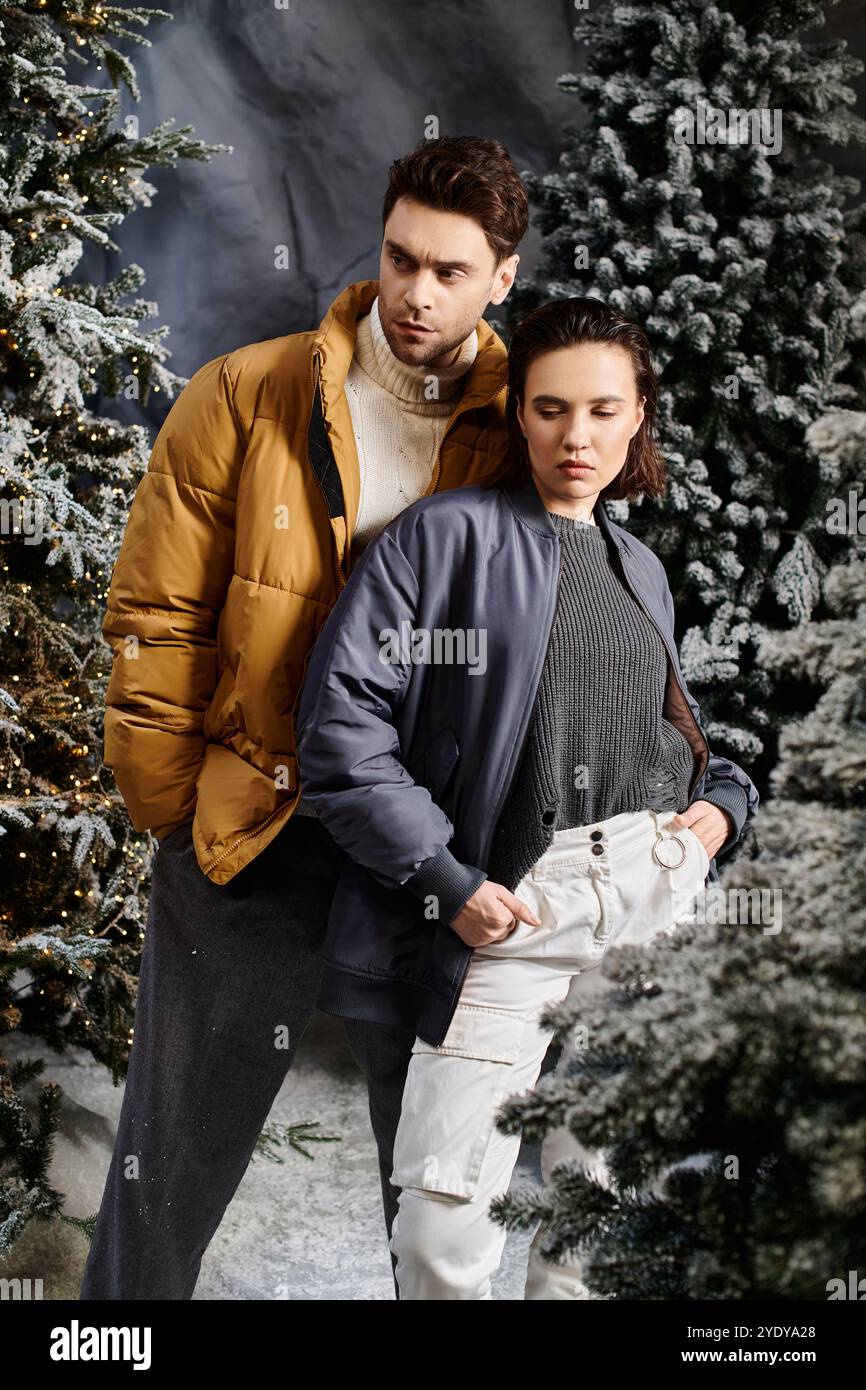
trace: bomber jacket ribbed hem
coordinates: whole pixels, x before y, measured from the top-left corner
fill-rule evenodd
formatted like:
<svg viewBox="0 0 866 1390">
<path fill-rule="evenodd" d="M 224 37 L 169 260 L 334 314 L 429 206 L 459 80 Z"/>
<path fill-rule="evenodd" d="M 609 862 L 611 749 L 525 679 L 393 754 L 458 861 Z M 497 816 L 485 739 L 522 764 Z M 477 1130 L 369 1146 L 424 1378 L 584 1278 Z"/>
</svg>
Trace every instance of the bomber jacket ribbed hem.
<svg viewBox="0 0 866 1390">
<path fill-rule="evenodd" d="M 457 860 L 446 844 L 438 853 L 424 861 L 403 886 L 420 899 L 433 895 L 438 900 L 438 920 L 445 924 L 449 924 L 487 877 L 486 872 Z"/>
<path fill-rule="evenodd" d="M 726 779 L 713 782 L 709 790 L 703 792 L 698 799 L 710 802 L 729 812 L 735 823 L 735 831 L 717 851 L 716 857 L 726 852 L 739 838 L 746 820 L 748 811 L 748 802 L 745 790 L 733 781 Z"/>
<path fill-rule="evenodd" d="M 414 1029 L 430 997 L 430 991 L 413 981 L 396 977 L 378 978 L 368 973 L 355 974 L 327 961 L 323 968 L 315 1007 L 324 1012 L 371 1022 L 382 1022 Z M 443 1001 L 442 1008 L 447 1010 L 447 1003 Z"/>
</svg>

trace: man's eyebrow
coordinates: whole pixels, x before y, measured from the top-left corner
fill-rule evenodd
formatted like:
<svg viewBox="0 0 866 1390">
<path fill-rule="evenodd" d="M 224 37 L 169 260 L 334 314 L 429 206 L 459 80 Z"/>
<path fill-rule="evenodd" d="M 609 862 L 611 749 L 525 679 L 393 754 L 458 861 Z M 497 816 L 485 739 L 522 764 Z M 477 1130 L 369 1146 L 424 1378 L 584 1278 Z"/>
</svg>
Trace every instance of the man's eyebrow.
<svg viewBox="0 0 866 1390">
<path fill-rule="evenodd" d="M 568 403 L 565 399 L 549 394 L 537 394 L 531 398 L 533 404 L 546 403 L 551 403 L 561 405 L 567 405 Z M 591 405 L 614 402 L 615 403 L 626 403 L 624 398 L 617 395 L 607 395 L 594 398 L 589 402 Z"/>
<path fill-rule="evenodd" d="M 468 261 L 450 260 L 448 261 L 434 261 L 433 265 L 435 269 L 452 268 L 471 272 L 476 269 L 474 263 Z M 402 255 L 407 259 L 417 264 L 417 260 L 411 253 L 396 242 L 386 237 L 385 247 L 390 253 Z"/>
</svg>

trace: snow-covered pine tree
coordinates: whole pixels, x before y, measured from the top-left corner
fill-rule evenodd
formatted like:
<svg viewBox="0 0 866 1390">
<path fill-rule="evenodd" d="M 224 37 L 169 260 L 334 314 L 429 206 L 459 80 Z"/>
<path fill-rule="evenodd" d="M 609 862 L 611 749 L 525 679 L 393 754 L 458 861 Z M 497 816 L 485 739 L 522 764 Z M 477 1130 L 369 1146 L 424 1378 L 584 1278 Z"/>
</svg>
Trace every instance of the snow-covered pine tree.
<svg viewBox="0 0 866 1390">
<path fill-rule="evenodd" d="M 166 368 L 165 328 L 144 329 L 158 307 L 134 296 L 145 276 L 134 263 L 101 285 L 75 275 L 86 243 L 119 253 L 107 230 L 157 192 L 142 176 L 150 165 L 174 166 L 181 158 L 207 159 L 230 146 L 204 145 L 170 120 L 139 136 L 134 116 L 118 122 L 120 82 L 139 100 L 133 66 L 115 45 L 120 38 L 149 43 L 132 29 L 168 12 L 79 0 L 0 0 L 0 375 L 0 557 L 0 1016 L 4 1032 L 37 1035 L 58 1051 L 73 1043 L 86 1047 L 120 1079 L 125 1073 L 152 842 L 132 831 L 119 793 L 101 759 L 103 706 L 112 653 L 99 634 L 108 582 L 132 494 L 149 458 L 148 432 L 142 424 L 122 425 L 103 409 L 109 397 L 147 402 L 149 391 L 171 397 L 185 381 Z M 16 1045 L 0 1065 L 0 1253 L 8 1249 L 31 1217 L 60 1211 L 62 1199 L 46 1179 L 61 1098 L 58 1086 L 41 1084 L 29 1102 L 23 1091 L 43 1070 Z M 78 85 L 69 74 L 72 66 L 91 64 L 97 86 Z"/>
<path fill-rule="evenodd" d="M 831 567 L 822 588 L 827 617 L 758 636 L 758 662 L 776 676 L 793 675 L 821 692 L 811 711 L 782 728 L 769 801 L 761 813 L 761 853 L 739 858 L 734 876 L 722 875 L 723 897 L 706 894 L 706 917 L 648 948 L 622 947 L 600 967 L 611 983 L 576 1017 L 562 1005 L 547 1016 L 560 1039 L 579 1021 L 589 1042 L 561 1074 L 549 1073 L 525 1097 L 512 1099 L 503 1109 L 504 1128 L 537 1137 L 564 1124 L 603 1169 L 601 1179 L 589 1180 L 580 1161 L 555 1166 L 548 1187 L 498 1198 L 493 1209 L 510 1226 L 528 1226 L 540 1217 L 545 1228 L 537 1249 L 548 1257 L 580 1258 L 583 1277 L 594 1296 L 619 1299 L 821 1299 L 850 1297 L 849 1271 L 866 1272 L 866 1019 L 862 1010 L 866 976 L 866 504 L 862 482 L 866 413 L 841 410 L 819 418 L 807 432 L 829 485 L 824 523 L 848 553 Z M 714 900 L 727 914 L 711 921 Z M 842 508 L 852 528 L 838 529 Z M 849 492 L 859 507 L 859 532 Z"/>
<path fill-rule="evenodd" d="M 540 284 L 520 286 L 514 314 L 554 295 L 596 294 L 647 326 L 662 373 L 661 443 L 671 466 L 668 496 L 619 512 L 664 557 L 681 612 L 705 623 L 688 629 L 680 650 L 712 744 L 747 765 L 761 787 L 760 838 L 720 870 L 729 921 L 698 920 L 648 949 L 614 951 L 601 967 L 611 986 L 578 1011 L 561 1006 L 544 1017 L 562 1042 L 579 1026 L 588 1046 L 575 1061 L 502 1107 L 501 1128 L 539 1138 L 564 1124 L 584 1157 L 564 1164 L 545 1188 L 497 1198 L 490 1215 L 509 1226 L 542 1224 L 533 1249 L 554 1259 L 580 1254 L 584 1278 L 595 1296 L 610 1298 L 826 1298 L 866 1264 L 866 1123 L 863 1116 L 864 826 L 866 580 L 863 537 L 864 349 L 863 206 L 842 207 L 861 187 L 815 159 L 815 148 L 863 139 L 863 124 L 843 109 L 855 99 L 845 80 L 863 68 L 840 44 L 805 44 L 800 30 L 824 22 L 821 4 L 706 5 L 677 0 L 664 8 L 624 3 L 583 17 L 577 33 L 592 43 L 587 75 L 561 81 L 584 96 L 592 115 L 561 159 L 561 172 L 530 182 L 546 235 L 547 261 Z M 779 108 L 787 132 L 778 156 L 748 146 L 680 147 L 672 126 L 700 96 L 717 108 Z M 844 498 L 849 523 L 837 524 Z"/>
<path fill-rule="evenodd" d="M 854 404 L 863 377 L 863 351 L 849 364 L 849 307 L 864 278 L 864 205 L 843 206 L 860 187 L 815 152 L 866 139 L 866 124 L 849 110 L 856 97 L 847 82 L 864 67 L 840 41 L 807 41 L 803 32 L 825 24 L 827 0 L 677 1 L 659 5 L 623 1 L 581 13 L 573 35 L 587 47 L 586 72 L 565 74 L 556 85 L 579 96 L 588 111 L 587 123 L 571 130 L 555 171 L 524 175 L 543 237 L 541 267 L 532 280 L 519 279 L 506 304 L 510 324 L 547 298 L 597 296 L 647 329 L 661 378 L 658 429 L 668 468 L 668 491 L 661 500 L 610 504 L 614 514 L 662 556 L 675 594 L 683 669 L 702 706 L 702 720 L 713 747 L 747 766 L 761 783 L 775 761 L 774 730 L 779 717 L 798 709 L 798 692 L 775 683 L 755 663 L 755 624 L 786 626 L 812 614 L 834 545 L 823 529 L 823 493 L 816 455 L 806 446 L 804 430 L 825 408 Z M 723 113 L 715 143 L 698 143 L 710 108 Z M 764 111 L 764 126 L 737 127 L 726 113 Z"/>
</svg>

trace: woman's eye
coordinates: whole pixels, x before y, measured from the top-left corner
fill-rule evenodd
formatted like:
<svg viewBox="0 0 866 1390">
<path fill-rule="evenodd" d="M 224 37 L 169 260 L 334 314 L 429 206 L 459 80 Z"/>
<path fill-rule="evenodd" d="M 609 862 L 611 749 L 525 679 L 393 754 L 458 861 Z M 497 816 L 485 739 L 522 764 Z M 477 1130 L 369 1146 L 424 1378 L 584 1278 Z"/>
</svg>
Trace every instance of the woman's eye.
<svg viewBox="0 0 866 1390">
<path fill-rule="evenodd" d="M 553 410 L 540 410 L 539 413 L 542 418 L 547 419 L 555 418 L 560 412 Z M 593 413 L 597 416 L 595 417 L 604 419 L 611 418 L 615 418 L 616 412 L 607 412 L 597 411 Z"/>
</svg>

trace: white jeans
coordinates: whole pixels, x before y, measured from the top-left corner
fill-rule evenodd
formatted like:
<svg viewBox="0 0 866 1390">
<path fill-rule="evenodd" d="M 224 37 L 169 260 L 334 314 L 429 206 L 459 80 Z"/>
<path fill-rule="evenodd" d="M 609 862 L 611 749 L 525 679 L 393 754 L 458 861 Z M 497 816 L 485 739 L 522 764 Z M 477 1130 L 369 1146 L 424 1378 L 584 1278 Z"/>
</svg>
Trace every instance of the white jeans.
<svg viewBox="0 0 866 1390">
<path fill-rule="evenodd" d="M 402 1188 L 391 1237 L 401 1300 L 491 1299 L 491 1278 L 498 1269 L 508 1232 L 487 1215 L 491 1198 L 507 1191 L 519 1151 L 521 1135 L 505 1135 L 495 1127 L 495 1114 L 506 1098 L 534 1088 L 553 1032 L 536 1021 L 548 1005 L 585 998 L 604 982 L 596 968 L 611 944 L 644 943 L 688 918 L 709 871 L 709 855 L 690 829 L 665 829 L 676 812 L 645 810 L 620 814 L 593 825 L 555 832 L 552 844 L 514 891 L 541 919 L 540 927 L 520 922 L 506 940 L 475 949 L 452 1021 L 443 1042 L 437 1048 L 417 1037 L 409 1064 L 395 1144 L 391 1184 Z M 576 1255 L 566 1264 L 547 1263 L 539 1253 L 544 1230 L 540 1225 L 531 1248 L 525 1294 L 526 1299 L 574 1299 L 588 1297 Z M 575 1158 L 592 1166 L 604 1181 L 603 1156 L 588 1154 L 566 1127 L 547 1133 L 542 1144 L 541 1167 L 546 1181 L 555 1163 Z M 566 1041 L 557 1066 L 566 1066 L 571 1051 Z M 675 867 L 662 867 L 653 856 L 654 844 L 661 859 Z"/>
</svg>

